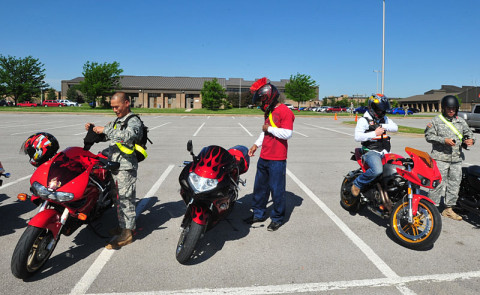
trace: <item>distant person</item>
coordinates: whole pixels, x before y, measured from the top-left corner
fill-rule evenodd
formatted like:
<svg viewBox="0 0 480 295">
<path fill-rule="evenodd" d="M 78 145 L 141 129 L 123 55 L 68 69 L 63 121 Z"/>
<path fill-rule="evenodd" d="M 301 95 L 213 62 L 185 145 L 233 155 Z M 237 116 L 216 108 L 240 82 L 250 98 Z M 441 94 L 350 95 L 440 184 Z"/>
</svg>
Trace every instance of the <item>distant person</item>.
<svg viewBox="0 0 480 295">
<path fill-rule="evenodd" d="M 407 117 L 408 115 L 409 106 L 407 105 L 405 105 L 404 108 L 404 113 L 405 111 L 404 117 Z"/>
<path fill-rule="evenodd" d="M 382 94 L 375 94 L 370 97 L 368 103 L 368 110 L 362 118 L 358 119 L 355 131 L 355 141 L 361 142 L 362 148 L 364 152 L 363 159 L 369 168 L 362 174 L 355 179 L 351 188 L 351 192 L 354 197 L 358 196 L 363 188 L 371 182 L 383 172 L 382 160 L 384 153 L 389 153 L 391 148 L 390 137 L 386 135 L 386 132 L 397 132 L 398 128 L 397 124 L 387 117 L 386 113 L 390 108 L 390 101 Z"/>
<path fill-rule="evenodd" d="M 287 140 L 291 138 L 293 133 L 293 125 L 295 117 L 292 111 L 284 104 L 278 102 L 279 92 L 275 86 L 267 82 L 266 77 L 258 80 L 251 86 L 250 90 L 253 94 L 253 100 L 261 102 L 261 108 L 264 112 L 264 123 L 260 135 L 253 146 L 249 150 L 249 156 L 252 157 L 258 148 L 261 147 L 261 152 L 257 164 L 257 170 L 255 178 L 252 204 L 253 214 L 244 221 L 250 224 L 266 221 L 267 217 L 266 207 L 270 194 L 272 195 L 273 204 L 273 208 L 270 215 L 271 222 L 266 229 L 269 231 L 276 231 L 282 226 L 285 220 L 286 206 L 286 172 L 288 145 Z"/>
<path fill-rule="evenodd" d="M 476 142 L 473 137 L 473 133 L 463 118 L 458 116 L 459 104 L 458 100 L 455 96 L 447 95 L 441 101 L 442 114 L 435 117 L 428 123 L 424 132 L 426 141 L 432 144 L 432 149 L 431 153 L 432 157 L 436 162 L 442 176 L 442 181 L 440 185 L 429 193 L 430 198 L 439 205 L 443 199 L 443 208 L 442 215 L 458 221 L 462 220 L 462 217 L 454 212 L 452 207 L 456 205 L 462 177 L 462 162 L 465 158 L 462 148 L 470 147 Z"/>
</svg>

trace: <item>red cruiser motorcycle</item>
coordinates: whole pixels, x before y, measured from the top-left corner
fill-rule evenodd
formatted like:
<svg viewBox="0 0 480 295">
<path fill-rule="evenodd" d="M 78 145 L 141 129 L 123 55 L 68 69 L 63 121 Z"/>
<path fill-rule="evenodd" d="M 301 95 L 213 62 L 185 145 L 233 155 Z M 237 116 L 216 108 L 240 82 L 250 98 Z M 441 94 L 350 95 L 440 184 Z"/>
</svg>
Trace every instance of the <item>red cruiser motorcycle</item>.
<svg viewBox="0 0 480 295">
<path fill-rule="evenodd" d="M 96 155 L 80 147 L 70 147 L 55 155 L 49 160 L 37 168 L 30 180 L 32 195 L 19 194 L 18 199 L 24 201 L 28 199 L 40 206 L 37 214 L 29 221 L 26 229 L 15 247 L 11 262 L 11 270 L 14 276 L 21 279 L 29 277 L 41 268 L 50 257 L 62 234 L 66 236 L 70 235 L 83 224 L 87 224 L 102 215 L 102 213 L 112 206 L 116 195 L 116 190 L 110 170 L 118 169 L 120 163 L 108 161 L 106 156 L 101 154 Z"/>
<path fill-rule="evenodd" d="M 340 193 L 340 204 L 346 210 L 354 213 L 359 211 L 361 207 L 366 205 L 369 210 L 381 217 L 390 219 L 390 227 L 396 240 L 405 247 L 417 250 L 427 248 L 434 244 L 440 234 L 442 226 L 441 216 L 433 201 L 427 197 L 420 194 L 420 187 L 432 189 L 438 186 L 441 181 L 441 175 L 435 161 L 425 152 L 406 147 L 405 151 L 411 158 L 405 158 L 395 154 L 385 154 L 382 161 L 384 173 L 365 187 L 357 198 L 351 194 L 351 187 L 354 180 L 369 168 L 362 160 L 362 149 L 357 147 L 351 159 L 358 162 L 360 169 L 349 172 L 343 181 Z"/>
<path fill-rule="evenodd" d="M 2 176 L 6 178 L 9 178 L 10 177 L 10 173 L 5 172 L 5 171 L 0 161 L 0 186 L 2 186 L 3 182 L 3 180 L 1 178 Z"/>
<path fill-rule="evenodd" d="M 187 145 L 187 149 L 193 157 L 193 162 L 188 161 L 184 162 L 185 166 L 179 177 L 181 197 L 187 206 L 187 209 L 181 224 L 182 232 L 179 239 L 176 250 L 176 257 L 177 261 L 183 264 L 190 258 L 195 249 L 196 244 L 202 235 L 223 219 L 232 211 L 238 196 L 238 183 L 246 184 L 240 179 L 239 175 L 247 172 L 249 165 L 248 149 L 244 146 L 235 146 L 227 151 L 222 147 L 213 145 L 203 148 L 197 157 L 193 152 L 192 141 L 190 140 Z"/>
</svg>

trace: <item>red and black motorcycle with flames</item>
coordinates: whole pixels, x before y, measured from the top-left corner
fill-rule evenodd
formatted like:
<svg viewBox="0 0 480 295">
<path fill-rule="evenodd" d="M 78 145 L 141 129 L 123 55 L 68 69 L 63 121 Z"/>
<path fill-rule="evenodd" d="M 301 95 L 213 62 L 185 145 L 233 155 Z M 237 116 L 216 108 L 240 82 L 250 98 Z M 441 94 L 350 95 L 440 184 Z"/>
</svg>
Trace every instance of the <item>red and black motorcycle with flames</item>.
<svg viewBox="0 0 480 295">
<path fill-rule="evenodd" d="M 244 181 L 240 179 L 240 175 L 248 171 L 249 163 L 248 148 L 239 145 L 227 150 L 219 146 L 212 145 L 203 148 L 197 157 L 193 152 L 192 141 L 190 140 L 187 145 L 187 149 L 193 157 L 193 162 L 188 161 L 184 162 L 185 166 L 179 177 L 180 188 L 180 193 L 183 200 L 188 207 L 181 224 L 182 231 L 176 249 L 176 259 L 181 263 L 185 263 L 191 256 L 199 239 L 206 231 L 210 229 L 227 216 L 231 212 L 238 197 L 238 187 L 239 183 L 245 185 Z"/>
<path fill-rule="evenodd" d="M 435 188 L 441 183 L 441 175 L 435 161 L 425 152 L 406 147 L 405 151 L 411 158 L 405 158 L 394 153 L 385 154 L 382 161 L 383 167 L 383 174 L 363 188 L 361 194 L 355 198 L 351 193 L 351 187 L 355 179 L 369 168 L 362 160 L 363 149 L 356 148 L 351 160 L 357 161 L 360 166 L 358 170 L 350 171 L 343 181 L 340 193 L 340 204 L 346 210 L 353 213 L 358 212 L 362 206 L 366 206 L 370 211 L 383 218 L 390 218 L 390 227 L 396 240 L 405 247 L 417 250 L 424 249 L 432 246 L 439 236 L 442 228 L 441 216 L 433 201 L 420 193 L 420 187 L 431 189 Z"/>
<path fill-rule="evenodd" d="M 58 153 L 52 155 L 51 159 L 38 166 L 30 179 L 30 195 L 24 193 L 18 194 L 18 199 L 22 201 L 29 199 L 35 204 L 39 206 L 38 212 L 29 221 L 27 227 L 17 243 L 11 259 L 11 271 L 15 277 L 25 279 L 32 275 L 42 267 L 51 255 L 59 241 L 61 235 L 69 236 L 83 224 L 88 224 L 99 217 L 112 206 L 116 197 L 116 190 L 110 170 L 118 169 L 120 163 L 108 161 L 106 155 L 91 153 L 88 149 L 91 145 L 85 148 L 77 147 L 70 147 Z"/>
</svg>

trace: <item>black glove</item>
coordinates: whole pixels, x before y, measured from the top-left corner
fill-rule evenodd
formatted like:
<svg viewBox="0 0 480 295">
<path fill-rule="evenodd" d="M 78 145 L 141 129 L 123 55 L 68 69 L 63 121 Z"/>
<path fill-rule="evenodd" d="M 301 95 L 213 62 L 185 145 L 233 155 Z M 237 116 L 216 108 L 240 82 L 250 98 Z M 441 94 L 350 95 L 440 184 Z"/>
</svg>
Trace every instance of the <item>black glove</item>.
<svg viewBox="0 0 480 295">
<path fill-rule="evenodd" d="M 84 139 L 84 148 L 85 150 L 89 150 L 94 143 L 96 143 L 101 142 L 105 140 L 105 134 L 96 134 L 93 130 L 94 127 L 96 127 L 92 124 L 91 123 L 87 133 L 87 134 Z"/>
</svg>

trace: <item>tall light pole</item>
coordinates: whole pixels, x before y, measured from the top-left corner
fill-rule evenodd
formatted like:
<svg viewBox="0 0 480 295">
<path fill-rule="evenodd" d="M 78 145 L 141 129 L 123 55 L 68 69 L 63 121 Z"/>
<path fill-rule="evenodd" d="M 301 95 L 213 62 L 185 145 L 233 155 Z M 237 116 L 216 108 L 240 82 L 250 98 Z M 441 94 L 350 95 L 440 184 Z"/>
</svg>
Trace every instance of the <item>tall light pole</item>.
<svg viewBox="0 0 480 295">
<path fill-rule="evenodd" d="M 383 71 L 377 70 L 373 70 L 373 73 L 374 71 L 377 75 L 376 74 L 377 78 L 376 91 L 376 93 L 378 93 L 378 73 Z"/>
<path fill-rule="evenodd" d="M 241 107 L 241 83 L 242 79 L 241 81 L 242 78 L 240 78 L 239 93 L 239 110 Z"/>
<path fill-rule="evenodd" d="M 385 65 L 385 0 L 383 0 L 383 28 L 382 53 L 382 78 L 381 93 L 384 94 L 384 83 Z"/>
</svg>

